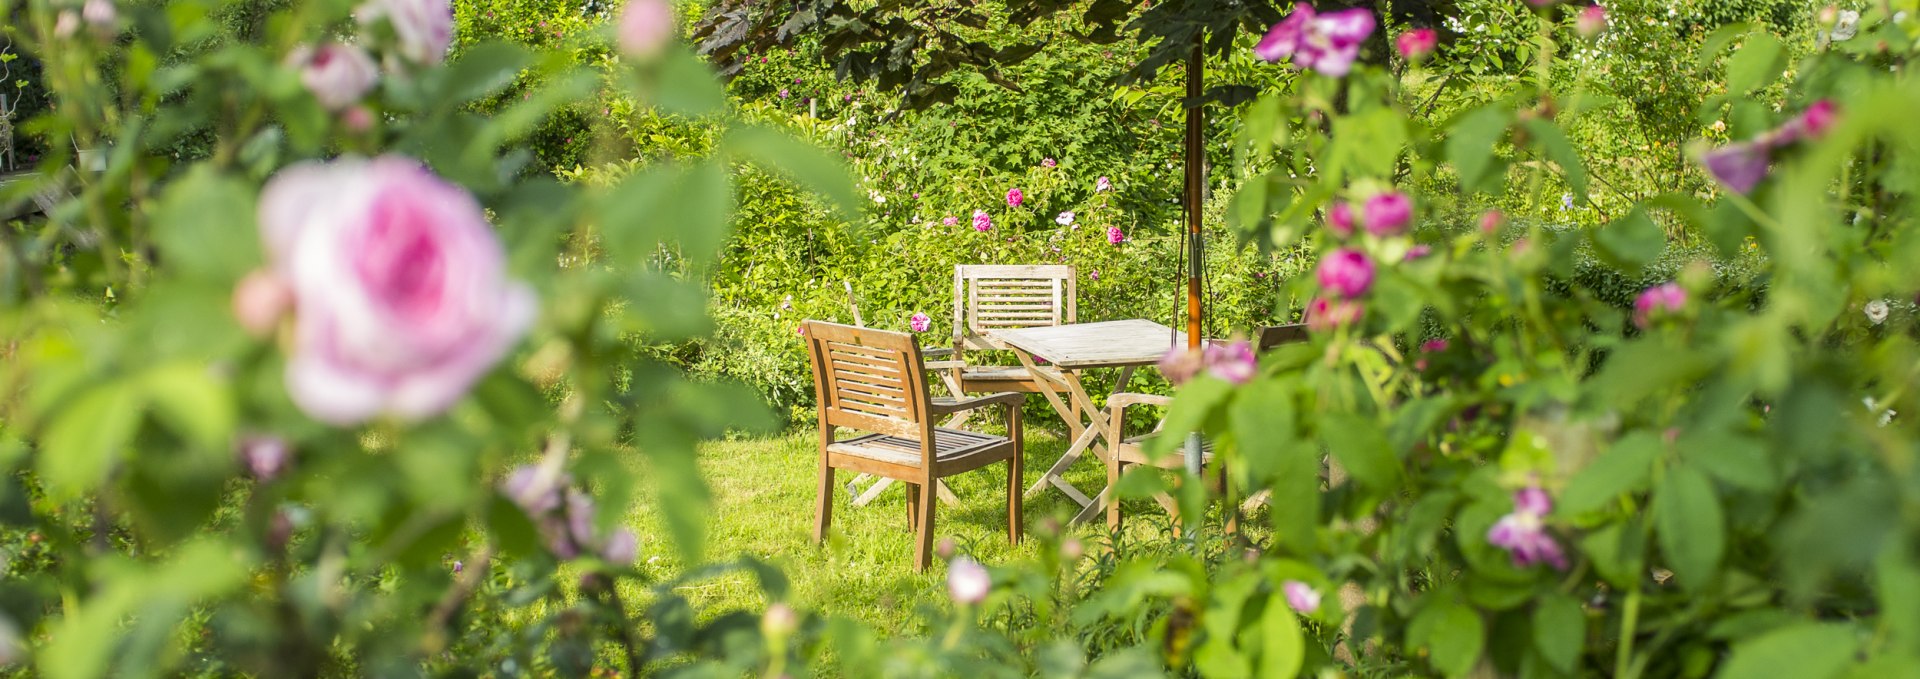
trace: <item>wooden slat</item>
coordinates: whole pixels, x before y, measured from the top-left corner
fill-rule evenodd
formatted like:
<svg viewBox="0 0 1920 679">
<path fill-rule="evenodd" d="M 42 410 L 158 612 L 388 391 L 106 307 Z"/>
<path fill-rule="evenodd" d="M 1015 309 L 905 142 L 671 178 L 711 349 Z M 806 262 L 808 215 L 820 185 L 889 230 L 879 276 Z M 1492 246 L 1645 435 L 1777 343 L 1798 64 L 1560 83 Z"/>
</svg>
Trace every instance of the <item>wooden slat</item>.
<svg viewBox="0 0 1920 679">
<path fill-rule="evenodd" d="M 1155 364 L 1170 348 L 1186 346 L 1184 334 L 1171 332 L 1167 327 L 1151 321 L 1137 319 L 1131 320 L 1038 327 L 994 329 L 989 338 L 1019 348 L 1062 368 L 1077 369 Z"/>
</svg>

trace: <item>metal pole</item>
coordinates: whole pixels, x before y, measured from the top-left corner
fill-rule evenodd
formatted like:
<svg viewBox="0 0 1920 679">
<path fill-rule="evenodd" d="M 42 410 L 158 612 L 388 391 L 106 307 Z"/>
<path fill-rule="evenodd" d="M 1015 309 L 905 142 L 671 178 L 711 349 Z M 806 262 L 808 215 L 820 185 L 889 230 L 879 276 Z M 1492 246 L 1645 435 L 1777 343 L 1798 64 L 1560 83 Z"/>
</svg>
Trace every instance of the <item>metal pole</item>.
<svg viewBox="0 0 1920 679">
<path fill-rule="evenodd" d="M 1203 131 L 1204 113 L 1200 99 L 1202 95 L 1203 59 L 1201 43 L 1196 40 L 1189 58 L 1186 75 L 1185 184 L 1184 202 L 1189 240 L 1188 267 L 1187 342 L 1189 351 L 1200 351 L 1203 339 L 1202 285 L 1204 272 L 1203 261 L 1203 234 L 1201 226 L 1203 203 L 1205 154 Z M 1202 447 L 1199 432 L 1190 432 L 1185 445 L 1186 469 L 1197 479 L 1202 471 Z M 1189 535 L 1198 521 L 1188 520 Z"/>
</svg>

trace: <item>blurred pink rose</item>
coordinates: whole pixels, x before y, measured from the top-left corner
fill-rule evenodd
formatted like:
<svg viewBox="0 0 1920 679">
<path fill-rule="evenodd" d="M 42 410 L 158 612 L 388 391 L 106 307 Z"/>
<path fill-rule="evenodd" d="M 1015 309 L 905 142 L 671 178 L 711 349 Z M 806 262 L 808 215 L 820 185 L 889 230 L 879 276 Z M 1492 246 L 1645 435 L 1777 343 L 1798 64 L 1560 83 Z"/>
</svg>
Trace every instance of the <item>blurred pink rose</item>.
<svg viewBox="0 0 1920 679">
<path fill-rule="evenodd" d="M 1597 4 L 1588 6 L 1580 11 L 1575 20 L 1575 30 L 1580 36 L 1590 39 L 1596 37 L 1606 29 L 1608 24 L 1607 12 L 1603 6 Z"/>
<path fill-rule="evenodd" d="M 327 43 L 316 48 L 304 46 L 297 48 L 288 56 L 287 65 L 299 69 L 302 83 L 327 110 L 339 111 L 358 103 L 365 94 L 373 88 L 378 78 L 378 68 L 372 58 L 360 47 L 336 43 Z"/>
<path fill-rule="evenodd" d="M 1412 202 L 1406 194 L 1396 191 L 1388 191 L 1369 198 L 1364 205 L 1364 226 L 1368 232 L 1377 236 L 1395 235 L 1405 231 L 1412 218 Z"/>
<path fill-rule="evenodd" d="M 985 232 L 991 230 L 993 226 L 990 215 L 983 210 L 976 210 L 972 218 L 972 227 L 979 232 Z"/>
<path fill-rule="evenodd" d="M 1096 192 L 1106 192 L 1112 190 L 1112 183 L 1107 176 L 1101 176 L 1097 178 L 1095 188 Z"/>
<path fill-rule="evenodd" d="M 1283 583 L 1283 592 L 1289 607 L 1299 614 L 1310 615 L 1319 609 L 1322 596 L 1309 584 L 1296 580 L 1289 580 Z"/>
<path fill-rule="evenodd" d="M 259 221 L 272 272 L 291 286 L 296 312 L 293 353 L 287 364 L 286 384 L 294 403 L 315 419 L 338 425 L 353 425 L 385 412 L 406 419 L 422 419 L 446 410 L 515 343 L 535 319 L 536 299 L 529 287 L 506 278 L 504 252 L 477 202 L 462 189 L 435 176 L 411 158 L 391 156 L 369 160 L 354 158 L 325 163 L 309 162 L 283 169 L 268 182 L 261 195 Z"/>
<path fill-rule="evenodd" d="M 103 32 L 111 32 L 115 26 L 118 18 L 117 9 L 114 3 L 110 0 L 87 0 L 82 9 L 82 18 L 96 30 Z"/>
<path fill-rule="evenodd" d="M 1357 57 L 1361 45 L 1374 29 L 1375 21 L 1370 11 L 1364 8 L 1353 8 L 1318 15 L 1310 3 L 1297 3 L 1289 15 L 1272 27 L 1254 49 L 1255 56 L 1272 63 L 1288 57 L 1298 68 L 1310 68 L 1324 75 L 1337 78 L 1346 75 Z"/>
<path fill-rule="evenodd" d="M 1043 167 L 1051 169 L 1057 167 L 1057 162 L 1052 157 L 1045 157 L 1041 164 Z"/>
<path fill-rule="evenodd" d="M 958 224 L 958 219 L 956 216 L 948 215 L 942 220 L 943 226 L 954 226 Z"/>
<path fill-rule="evenodd" d="M 948 584 L 949 592 L 955 603 L 963 605 L 973 605 L 983 602 L 991 588 L 991 577 L 985 567 L 970 557 L 962 556 L 953 560 L 949 565 Z"/>
<path fill-rule="evenodd" d="M 1182 385 L 1197 375 L 1205 366 L 1204 353 L 1181 346 L 1177 346 L 1169 349 L 1158 362 L 1157 366 L 1162 375 L 1172 384 L 1176 386 Z"/>
<path fill-rule="evenodd" d="M 1320 261 L 1317 270 L 1317 279 L 1322 288 L 1340 297 L 1354 298 L 1366 295 L 1375 276 L 1374 265 L 1365 254 L 1357 250 L 1344 248 L 1330 253 Z"/>
<path fill-rule="evenodd" d="M 1417 61 L 1422 60 L 1432 53 L 1437 44 L 1437 34 L 1432 28 L 1417 28 L 1402 33 L 1395 38 L 1396 47 L 1401 56 L 1410 61 Z"/>
<path fill-rule="evenodd" d="M 1245 340 L 1228 343 L 1217 343 L 1207 346 L 1204 353 L 1205 369 L 1210 375 L 1233 384 L 1244 385 L 1254 377 L 1257 368 L 1255 354 L 1250 343 Z"/>
<path fill-rule="evenodd" d="M 1333 204 L 1328 210 L 1327 223 L 1328 228 L 1339 238 L 1344 239 L 1352 236 L 1354 225 L 1354 217 L 1350 204 L 1344 201 L 1340 201 Z"/>
<path fill-rule="evenodd" d="M 1505 219 L 1503 212 L 1496 210 L 1492 210 L 1483 214 L 1480 221 L 1480 229 L 1483 234 L 1490 235 L 1498 233 L 1504 225 Z"/>
<path fill-rule="evenodd" d="M 1688 298 L 1686 291 L 1675 283 L 1669 282 L 1645 290 L 1635 301 L 1634 324 L 1645 329 L 1658 317 L 1679 312 L 1684 309 Z"/>
<path fill-rule="evenodd" d="M 1310 302 L 1304 320 L 1312 332 L 1327 332 L 1356 323 L 1364 316 L 1364 307 L 1362 303 L 1352 300 L 1332 299 L 1321 297 Z"/>
<path fill-rule="evenodd" d="M 618 18 L 616 39 L 620 50 L 628 56 L 641 59 L 648 59 L 658 55 L 674 36 L 676 28 L 672 7 L 668 0 L 629 0 Z"/>
<path fill-rule="evenodd" d="M 454 15 L 450 0 L 369 0 L 357 10 L 357 19 L 364 24 L 371 24 L 382 18 L 387 18 L 398 40 L 398 49 L 401 55 L 417 64 L 436 64 L 443 60 L 453 39 Z"/>
</svg>

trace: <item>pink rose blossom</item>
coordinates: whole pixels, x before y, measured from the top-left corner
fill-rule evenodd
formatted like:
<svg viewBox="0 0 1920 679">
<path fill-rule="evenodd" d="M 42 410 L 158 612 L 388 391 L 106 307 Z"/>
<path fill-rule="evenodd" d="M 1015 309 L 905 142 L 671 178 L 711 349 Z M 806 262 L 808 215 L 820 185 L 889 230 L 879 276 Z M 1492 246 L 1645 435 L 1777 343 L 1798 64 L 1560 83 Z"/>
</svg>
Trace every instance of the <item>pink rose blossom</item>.
<svg viewBox="0 0 1920 679">
<path fill-rule="evenodd" d="M 987 232 L 993 228 L 992 220 L 989 214 L 983 210 L 976 210 L 972 219 L 972 227 L 978 232 Z"/>
<path fill-rule="evenodd" d="M 1369 233 L 1378 236 L 1396 235 L 1405 231 L 1412 219 L 1412 202 L 1406 194 L 1396 191 L 1388 191 L 1369 198 L 1364 205 L 1364 226 Z"/>
<path fill-rule="evenodd" d="M 1327 223 L 1328 228 L 1339 238 L 1344 239 L 1352 236 L 1354 225 L 1354 217 L 1350 204 L 1344 201 L 1340 201 L 1333 204 L 1328 210 Z"/>
<path fill-rule="evenodd" d="M 1660 316 L 1679 312 L 1685 307 L 1687 300 L 1687 293 L 1675 283 L 1670 282 L 1649 288 L 1639 295 L 1635 302 L 1634 323 L 1641 328 L 1646 328 Z"/>
<path fill-rule="evenodd" d="M 1096 192 L 1106 192 L 1112 190 L 1112 184 L 1110 180 L 1107 176 L 1101 176 L 1097 178 L 1095 188 Z"/>
<path fill-rule="evenodd" d="M 1201 372 L 1205 365 L 1204 353 L 1181 346 L 1177 346 L 1170 349 L 1158 362 L 1158 368 L 1162 375 L 1172 384 L 1176 386 L 1183 385 Z"/>
<path fill-rule="evenodd" d="M 1250 381 L 1256 373 L 1256 359 L 1251 344 L 1245 340 L 1236 342 L 1211 344 L 1205 349 L 1204 360 L 1206 371 L 1212 376 L 1236 385 L 1243 385 Z"/>
<path fill-rule="evenodd" d="M 94 30 L 104 33 L 112 32 L 117 22 L 118 17 L 116 5 L 110 0 L 87 0 L 82 9 L 82 17 Z"/>
<path fill-rule="evenodd" d="M 962 556 L 950 562 L 948 577 L 948 587 L 951 598 L 958 604 L 968 606 L 975 605 L 984 601 L 991 588 L 991 577 L 985 567 L 970 557 Z"/>
<path fill-rule="evenodd" d="M 1413 245 L 1404 256 L 1403 261 L 1409 262 L 1424 258 L 1432 254 L 1432 248 L 1430 245 L 1422 243 Z"/>
<path fill-rule="evenodd" d="M 1283 592 L 1289 607 L 1297 613 L 1304 615 L 1310 615 L 1318 611 L 1322 598 L 1321 594 L 1310 585 L 1299 580 L 1288 580 L 1283 583 Z"/>
<path fill-rule="evenodd" d="M 334 111 L 345 109 L 359 102 L 378 80 L 378 68 L 372 58 L 363 50 L 355 46 L 329 42 L 316 48 L 300 46 L 289 55 L 287 62 L 289 66 L 299 69 L 302 83 L 326 109 Z"/>
<path fill-rule="evenodd" d="M 1022 204 L 1024 197 L 1023 192 L 1017 188 L 1011 188 L 1006 194 L 1006 201 L 1009 207 L 1018 207 Z"/>
<path fill-rule="evenodd" d="M 1518 490 L 1513 494 L 1514 511 L 1502 517 L 1488 532 L 1487 539 L 1490 544 L 1508 550 L 1515 566 L 1525 568 L 1541 562 L 1549 563 L 1558 570 L 1565 570 L 1568 566 L 1566 558 L 1560 546 L 1546 530 L 1544 519 L 1551 511 L 1551 498 L 1538 486 L 1529 486 Z"/>
<path fill-rule="evenodd" d="M 254 337 L 263 338 L 271 335 L 285 315 L 290 311 L 293 302 L 292 291 L 284 279 L 263 269 L 251 273 L 240 280 L 236 286 L 232 300 L 232 310 L 241 327 Z"/>
<path fill-rule="evenodd" d="M 1351 299 L 1366 295 L 1375 276 L 1374 265 L 1365 254 L 1355 249 L 1343 248 L 1330 253 L 1320 261 L 1317 271 L 1317 279 L 1322 288 L 1339 297 Z"/>
<path fill-rule="evenodd" d="M 1483 214 L 1480 221 L 1480 229 L 1483 234 L 1490 235 L 1498 233 L 1504 225 L 1505 217 L 1501 211 L 1497 210 L 1492 210 Z"/>
<path fill-rule="evenodd" d="M 621 51 L 628 56 L 640 59 L 650 59 L 658 55 L 675 35 L 676 26 L 671 4 L 668 0 L 628 0 L 618 19 L 616 41 Z"/>
<path fill-rule="evenodd" d="M 1127 241 L 1127 238 L 1119 227 L 1115 226 L 1110 226 L 1107 231 L 1107 239 L 1110 244 L 1117 245 Z"/>
<path fill-rule="evenodd" d="M 783 99 L 789 98 L 790 94 L 789 90 L 787 88 L 783 88 L 779 91 L 778 96 Z"/>
<path fill-rule="evenodd" d="M 926 332 L 930 327 L 931 321 L 929 316 L 921 312 L 916 312 L 909 320 L 909 325 L 912 330 L 917 333 Z"/>
<path fill-rule="evenodd" d="M 1056 218 L 1056 223 L 1061 226 L 1070 226 L 1074 224 L 1075 217 L 1075 213 L 1071 211 L 1066 211 L 1059 214 Z"/>
<path fill-rule="evenodd" d="M 1449 346 L 1448 341 L 1443 339 L 1434 339 L 1423 343 L 1419 350 L 1419 356 L 1414 363 L 1415 370 L 1424 371 L 1428 368 L 1429 359 L 1432 355 L 1444 352 Z"/>
<path fill-rule="evenodd" d="M 369 0 L 356 11 L 357 19 L 364 24 L 371 24 L 382 18 L 388 19 L 398 40 L 398 51 L 404 57 L 418 64 L 436 64 L 443 60 L 452 42 L 454 26 L 451 0 Z"/>
<path fill-rule="evenodd" d="M 1272 28 L 1253 50 L 1257 57 L 1273 63 L 1289 56 L 1296 67 L 1313 69 L 1326 76 L 1338 78 L 1348 73 L 1362 43 L 1374 29 L 1375 21 L 1368 9 L 1356 8 L 1318 15 L 1310 3 L 1295 4 L 1293 12 Z"/>
<path fill-rule="evenodd" d="M 958 217 L 951 215 L 947 215 L 942 221 L 943 225 L 951 227 L 958 224 Z"/>
<path fill-rule="evenodd" d="M 1051 169 L 1057 167 L 1057 162 L 1051 157 L 1045 157 L 1041 163 L 1042 167 Z"/>
<path fill-rule="evenodd" d="M 1098 270 L 1095 270 L 1090 273 L 1090 279 L 1093 281 L 1098 281 L 1100 277 Z"/>
<path fill-rule="evenodd" d="M 1729 189 L 1742 194 L 1750 193 L 1765 177 L 1770 169 L 1771 153 L 1768 146 L 1751 142 L 1739 142 L 1705 152 L 1700 160 L 1714 178 Z"/>
<path fill-rule="evenodd" d="M 1405 32 L 1396 37 L 1395 41 L 1397 50 L 1404 59 L 1411 61 L 1417 61 L 1422 60 L 1431 54 L 1437 45 L 1437 34 L 1432 28 L 1417 28 Z"/>
<path fill-rule="evenodd" d="M 369 160 L 353 158 L 326 163 L 308 162 L 283 169 L 268 182 L 260 198 L 259 221 L 271 271 L 290 285 L 296 311 L 293 350 L 286 367 L 286 385 L 295 404 L 315 419 L 345 427 L 384 413 L 413 421 L 438 414 L 452 405 L 507 352 L 534 320 L 537 300 L 528 286 L 506 279 L 504 251 L 479 205 L 469 194 L 407 158 L 390 156 Z"/>
<path fill-rule="evenodd" d="M 1797 141 L 1817 139 L 1825 135 L 1833 125 L 1837 116 L 1837 106 L 1830 100 L 1822 99 L 1809 106 L 1802 114 L 1784 125 L 1773 135 L 1774 145 L 1780 145 Z"/>
<path fill-rule="evenodd" d="M 1357 300 L 1333 299 L 1321 297 L 1310 302 L 1304 319 L 1311 332 L 1328 332 L 1357 323 L 1364 316 L 1364 305 Z"/>
<path fill-rule="evenodd" d="M 1592 39 L 1605 31 L 1608 25 L 1607 12 L 1603 6 L 1597 4 L 1584 7 L 1575 18 L 1575 32 L 1584 38 Z"/>
<path fill-rule="evenodd" d="M 242 436 L 237 446 L 241 460 L 253 477 L 261 481 L 271 481 L 278 477 L 287 467 L 291 454 L 290 444 L 282 437 L 266 435 Z"/>
</svg>

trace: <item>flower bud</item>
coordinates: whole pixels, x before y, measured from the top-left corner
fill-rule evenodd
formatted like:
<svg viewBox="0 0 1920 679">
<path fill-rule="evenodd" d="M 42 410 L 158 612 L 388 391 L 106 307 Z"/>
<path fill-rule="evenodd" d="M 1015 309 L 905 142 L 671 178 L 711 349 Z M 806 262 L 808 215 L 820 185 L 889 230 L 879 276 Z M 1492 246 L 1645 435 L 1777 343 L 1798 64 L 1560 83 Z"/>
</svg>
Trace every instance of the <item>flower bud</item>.
<svg viewBox="0 0 1920 679">
<path fill-rule="evenodd" d="M 991 576 L 983 565 L 969 557 L 962 556 L 952 561 L 949 567 L 948 586 L 950 594 L 955 603 L 963 605 L 974 605 L 983 602 L 991 588 Z"/>
<path fill-rule="evenodd" d="M 773 603 L 763 615 L 761 626 L 762 634 L 770 638 L 783 639 L 790 637 L 799 627 L 799 616 L 791 607 L 783 603 Z"/>
<path fill-rule="evenodd" d="M 650 59 L 658 55 L 674 35 L 676 28 L 671 5 L 667 0 L 629 0 L 619 18 L 617 29 L 617 42 L 620 50 L 628 56 L 640 59 Z"/>
</svg>

